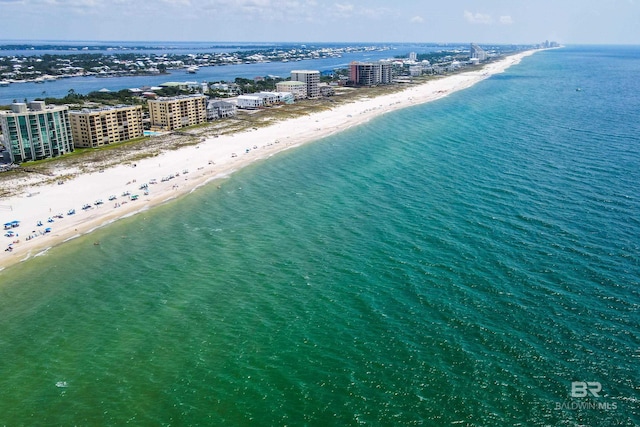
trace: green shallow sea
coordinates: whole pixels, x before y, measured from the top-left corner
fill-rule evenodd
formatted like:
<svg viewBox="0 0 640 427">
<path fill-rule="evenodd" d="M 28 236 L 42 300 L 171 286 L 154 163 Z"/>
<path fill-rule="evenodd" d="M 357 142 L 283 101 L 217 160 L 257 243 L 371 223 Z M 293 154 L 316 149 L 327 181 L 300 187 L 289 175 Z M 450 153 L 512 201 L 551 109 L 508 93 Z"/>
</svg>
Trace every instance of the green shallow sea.
<svg viewBox="0 0 640 427">
<path fill-rule="evenodd" d="M 273 157 L 178 200 L 115 223 L 0 273 L 0 426 L 118 425 L 231 426 L 368 426 L 640 425 L 640 121 L 636 120 L 640 105 L 640 48 L 570 47 L 537 53 L 504 73 L 436 102 L 392 113 L 362 126 Z M 578 396 L 587 381 L 586 397 Z"/>
</svg>

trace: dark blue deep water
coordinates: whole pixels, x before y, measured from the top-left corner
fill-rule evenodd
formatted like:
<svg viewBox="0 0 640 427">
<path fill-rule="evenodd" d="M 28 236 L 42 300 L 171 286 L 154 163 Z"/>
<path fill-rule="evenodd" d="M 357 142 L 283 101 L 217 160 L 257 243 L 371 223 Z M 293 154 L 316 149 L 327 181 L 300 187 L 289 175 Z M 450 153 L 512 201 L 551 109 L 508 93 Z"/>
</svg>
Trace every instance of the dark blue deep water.
<svg viewBox="0 0 640 427">
<path fill-rule="evenodd" d="M 278 155 L 246 169 L 179 200 L 116 223 L 0 273 L 0 425 L 78 425 L 445 426 L 640 425 L 640 413 L 640 47 L 569 47 L 537 53 L 503 73 L 437 102 L 399 111 L 345 132 Z"/>
</svg>

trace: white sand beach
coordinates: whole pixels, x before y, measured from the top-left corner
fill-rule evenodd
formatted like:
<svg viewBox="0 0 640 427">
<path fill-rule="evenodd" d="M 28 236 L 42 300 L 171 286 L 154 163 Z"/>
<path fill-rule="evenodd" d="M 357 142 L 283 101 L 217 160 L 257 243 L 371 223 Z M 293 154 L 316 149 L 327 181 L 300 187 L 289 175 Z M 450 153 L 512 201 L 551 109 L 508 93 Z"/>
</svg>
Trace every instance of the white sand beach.
<svg viewBox="0 0 640 427">
<path fill-rule="evenodd" d="M 0 269 L 28 259 L 45 250 L 119 219 L 161 204 L 185 194 L 206 183 L 226 176 L 251 163 L 279 152 L 326 136 L 363 123 L 387 112 L 435 100 L 473 85 L 520 62 L 523 57 L 533 54 L 535 49 L 513 55 L 486 65 L 480 70 L 464 72 L 410 87 L 395 93 L 337 106 L 330 110 L 299 118 L 283 121 L 261 129 L 207 139 L 198 144 L 126 165 L 109 168 L 99 172 L 80 175 L 61 184 L 35 185 L 22 195 L 0 198 L 0 225 L 19 220 L 19 226 L 5 230 L 0 238 Z M 69 175 L 71 171 L 57 170 L 59 176 Z M 140 187 L 145 184 L 148 188 L 148 194 Z M 15 236 L 4 236 L 10 230 Z M 131 195 L 138 195 L 137 200 L 131 200 Z"/>
</svg>

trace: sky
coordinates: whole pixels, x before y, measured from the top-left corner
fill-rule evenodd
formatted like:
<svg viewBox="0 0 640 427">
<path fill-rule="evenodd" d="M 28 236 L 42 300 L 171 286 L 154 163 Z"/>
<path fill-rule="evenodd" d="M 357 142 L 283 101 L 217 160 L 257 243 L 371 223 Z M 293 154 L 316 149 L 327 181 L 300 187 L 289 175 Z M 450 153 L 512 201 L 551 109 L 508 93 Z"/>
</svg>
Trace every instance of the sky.
<svg viewBox="0 0 640 427">
<path fill-rule="evenodd" d="M 532 44 L 547 40 L 567 44 L 640 44 L 640 0 L 337 0 L 48 0 L 0 0 L 0 40 L 77 40 L 249 42 L 363 42 L 382 43 L 405 42 L 428 43 L 464 42 L 513 44 Z"/>
</svg>

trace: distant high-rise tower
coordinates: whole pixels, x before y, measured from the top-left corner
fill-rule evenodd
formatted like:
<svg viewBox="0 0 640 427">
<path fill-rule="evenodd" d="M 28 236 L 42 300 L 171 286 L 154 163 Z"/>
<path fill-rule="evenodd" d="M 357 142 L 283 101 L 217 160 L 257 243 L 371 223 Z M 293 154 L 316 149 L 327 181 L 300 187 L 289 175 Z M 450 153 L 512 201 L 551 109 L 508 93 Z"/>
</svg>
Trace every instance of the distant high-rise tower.
<svg viewBox="0 0 640 427">
<path fill-rule="evenodd" d="M 409 55 L 409 60 L 413 61 L 417 61 L 417 53 L 415 52 L 410 52 Z"/>
<path fill-rule="evenodd" d="M 479 61 L 483 61 L 487 59 L 487 53 L 475 43 L 471 43 L 470 48 L 470 58 L 475 58 L 479 60 Z"/>
</svg>

